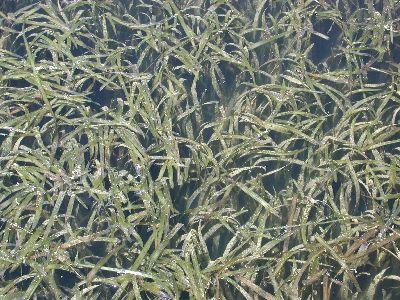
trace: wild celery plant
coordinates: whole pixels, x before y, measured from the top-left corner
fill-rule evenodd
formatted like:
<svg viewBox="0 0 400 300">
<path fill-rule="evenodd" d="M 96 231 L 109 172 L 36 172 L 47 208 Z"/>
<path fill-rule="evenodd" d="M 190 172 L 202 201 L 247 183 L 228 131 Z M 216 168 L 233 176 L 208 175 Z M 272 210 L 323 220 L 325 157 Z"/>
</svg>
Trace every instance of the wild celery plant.
<svg viewBox="0 0 400 300">
<path fill-rule="evenodd" d="M 249 0 L 241 1 L 171 0 L 157 1 L 44 0 L 16 1 L 5 0 L 0 5 L 0 263 L 1 269 L 0 294 L 9 299 L 344 299 L 352 297 L 363 299 L 395 299 L 400 296 L 399 287 L 400 95 L 397 89 L 400 63 L 400 2 L 394 0 L 340 1 Z"/>
</svg>

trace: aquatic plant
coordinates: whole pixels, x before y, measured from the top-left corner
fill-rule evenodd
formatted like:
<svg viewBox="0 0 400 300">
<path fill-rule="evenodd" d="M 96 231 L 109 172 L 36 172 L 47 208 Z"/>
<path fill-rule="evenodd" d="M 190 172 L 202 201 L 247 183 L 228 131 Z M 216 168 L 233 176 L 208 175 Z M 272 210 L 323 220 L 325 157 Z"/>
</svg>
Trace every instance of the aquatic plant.
<svg viewBox="0 0 400 300">
<path fill-rule="evenodd" d="M 16 1 L 4 0 L 0 5 L 0 292 L 7 299 L 82 299 L 347 299 L 351 297 L 394 299 L 400 296 L 399 289 L 400 99 L 397 88 L 400 62 L 400 3 L 394 0 L 339 1 L 251 0 L 235 1 L 213 0 L 138 0 L 132 1 L 68 0 Z"/>
</svg>

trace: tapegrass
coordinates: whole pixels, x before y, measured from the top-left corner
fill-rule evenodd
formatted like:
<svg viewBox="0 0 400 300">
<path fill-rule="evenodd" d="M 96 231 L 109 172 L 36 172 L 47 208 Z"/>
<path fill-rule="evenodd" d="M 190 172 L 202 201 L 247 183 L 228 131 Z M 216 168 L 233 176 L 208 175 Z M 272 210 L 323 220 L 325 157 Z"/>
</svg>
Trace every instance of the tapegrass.
<svg viewBox="0 0 400 300">
<path fill-rule="evenodd" d="M 393 299 L 400 297 L 399 203 L 400 187 L 400 95 L 397 89 L 400 64 L 400 3 L 394 0 L 340 1 L 248 0 L 238 1 L 174 0 L 130 1 L 70 0 L 38 1 L 6 0 L 0 3 L 0 295 L 5 299 L 324 299 L 372 298 Z"/>
</svg>

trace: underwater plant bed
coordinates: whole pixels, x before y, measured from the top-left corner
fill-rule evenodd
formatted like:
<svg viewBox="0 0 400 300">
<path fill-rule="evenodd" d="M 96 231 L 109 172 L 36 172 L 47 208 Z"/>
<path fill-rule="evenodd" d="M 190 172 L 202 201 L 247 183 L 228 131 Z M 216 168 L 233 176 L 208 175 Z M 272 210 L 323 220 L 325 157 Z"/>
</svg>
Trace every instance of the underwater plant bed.
<svg viewBox="0 0 400 300">
<path fill-rule="evenodd" d="M 0 299 L 7 299 L 324 299 L 400 299 L 400 101 L 400 1 L 390 0 L 231 0 L 2 0 L 0 4 Z"/>
</svg>

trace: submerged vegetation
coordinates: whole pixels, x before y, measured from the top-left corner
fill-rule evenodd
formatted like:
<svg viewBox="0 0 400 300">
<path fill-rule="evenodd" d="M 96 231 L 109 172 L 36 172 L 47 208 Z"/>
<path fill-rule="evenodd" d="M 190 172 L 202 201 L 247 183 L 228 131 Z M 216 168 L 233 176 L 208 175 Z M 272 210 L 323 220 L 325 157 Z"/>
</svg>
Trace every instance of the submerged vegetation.
<svg viewBox="0 0 400 300">
<path fill-rule="evenodd" d="M 400 289 L 400 96 L 397 86 L 400 74 L 400 3 L 394 0 L 307 0 L 245 0 L 235 1 L 213 0 L 41 0 L 3 0 L 0 4 L 0 292 L 7 299 L 214 299 L 399 299 Z"/>
</svg>

